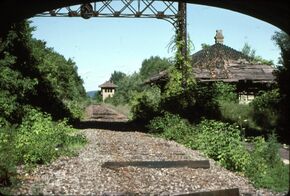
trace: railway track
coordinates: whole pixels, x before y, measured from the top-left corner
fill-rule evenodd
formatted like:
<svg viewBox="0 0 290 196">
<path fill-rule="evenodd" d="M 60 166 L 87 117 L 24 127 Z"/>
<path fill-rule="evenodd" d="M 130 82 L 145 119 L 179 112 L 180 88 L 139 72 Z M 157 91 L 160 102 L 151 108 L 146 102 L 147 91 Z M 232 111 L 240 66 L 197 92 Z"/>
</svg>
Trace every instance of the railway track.
<svg viewBox="0 0 290 196">
<path fill-rule="evenodd" d="M 107 122 L 124 122 L 128 121 L 128 118 L 124 115 L 107 106 L 103 105 L 90 105 L 87 110 L 88 116 L 88 120 L 100 121 Z"/>
</svg>

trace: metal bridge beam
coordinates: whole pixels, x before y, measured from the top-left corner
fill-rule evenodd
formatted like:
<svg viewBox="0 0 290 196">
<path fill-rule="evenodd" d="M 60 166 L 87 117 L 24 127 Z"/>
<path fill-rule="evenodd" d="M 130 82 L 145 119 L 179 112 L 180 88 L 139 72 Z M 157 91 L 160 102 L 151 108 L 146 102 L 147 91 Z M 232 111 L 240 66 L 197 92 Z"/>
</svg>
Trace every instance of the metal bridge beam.
<svg viewBox="0 0 290 196">
<path fill-rule="evenodd" d="M 164 20 L 170 22 L 175 28 L 178 40 L 183 42 L 183 48 L 177 47 L 186 60 L 187 56 L 187 7 L 185 2 L 181 1 L 177 2 L 171 1 L 143 0 L 121 0 L 117 1 L 111 0 L 105 0 L 103 1 L 98 1 L 90 3 L 86 3 L 78 6 L 67 7 L 56 9 L 39 14 L 35 15 L 35 17 L 81 17 L 87 19 L 94 17 L 104 18 L 104 17 L 127 18 L 155 18 Z M 182 82 L 184 89 L 186 85 L 184 68 L 182 70 L 183 80 Z M 182 67 L 186 65 L 182 65 L 178 65 Z"/>
<path fill-rule="evenodd" d="M 178 28 L 178 19 L 179 15 L 178 5 L 179 3 L 171 1 L 142 0 L 121 0 L 117 1 L 113 0 L 106 0 L 102 1 L 98 1 L 90 3 L 83 4 L 79 6 L 72 6 L 56 9 L 38 14 L 35 15 L 35 17 L 82 17 L 86 19 L 93 17 L 110 17 L 133 18 L 154 18 L 161 19 L 165 20 L 169 22 L 176 28 Z"/>
</svg>

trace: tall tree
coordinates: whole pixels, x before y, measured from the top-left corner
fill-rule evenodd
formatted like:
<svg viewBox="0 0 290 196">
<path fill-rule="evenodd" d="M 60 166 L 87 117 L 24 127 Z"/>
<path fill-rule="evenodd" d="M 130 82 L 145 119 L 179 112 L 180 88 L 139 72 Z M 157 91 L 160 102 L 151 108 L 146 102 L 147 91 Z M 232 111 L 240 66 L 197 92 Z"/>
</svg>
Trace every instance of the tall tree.
<svg viewBox="0 0 290 196">
<path fill-rule="evenodd" d="M 252 58 L 256 57 L 255 56 L 256 50 L 255 49 L 251 49 L 253 48 L 247 43 L 245 43 L 241 51 L 243 54 Z"/>
<path fill-rule="evenodd" d="M 252 61 L 256 63 L 260 63 L 269 65 L 273 65 L 274 64 L 272 60 L 267 60 L 263 58 L 260 56 L 256 55 L 256 50 L 251 47 L 248 43 L 245 43 L 241 51 L 244 55 L 249 56 L 252 60 Z"/>
<path fill-rule="evenodd" d="M 146 79 L 152 76 L 153 75 L 157 74 L 161 71 L 163 71 L 174 65 L 170 62 L 170 60 L 166 58 L 161 58 L 158 56 L 152 56 L 148 59 L 143 60 L 142 65 L 140 69 L 140 75 L 142 79 Z"/>
<path fill-rule="evenodd" d="M 290 96 L 290 85 L 289 87 L 290 81 L 290 36 L 286 34 L 287 33 L 280 31 L 282 32 L 276 32 L 272 38 L 280 49 L 281 51 L 281 56 L 280 60 L 279 60 L 282 65 L 281 67 L 280 65 L 277 75 L 277 80 L 281 97 L 281 113 L 280 126 L 282 126 L 282 129 L 279 134 L 280 135 L 282 139 L 284 139 L 288 138 L 288 145 L 289 143 L 289 136 L 290 124 L 289 120 L 290 112 L 290 102 L 289 104 Z"/>
<path fill-rule="evenodd" d="M 51 49 L 46 47 L 44 42 L 32 38 L 32 33 L 33 29 L 26 20 L 12 25 L 10 30 L 5 38 L 0 41 L 0 76 L 1 74 L 0 83 L 1 88 L 0 97 L 6 97 L 8 98 L 2 106 L 3 112 L 1 115 L 7 113 L 7 120 L 13 122 L 20 121 L 24 111 L 25 105 L 29 105 L 33 107 L 38 107 L 43 111 L 50 113 L 56 119 L 67 117 L 69 118 L 73 117 L 73 112 L 72 105 L 67 101 L 76 101 L 85 96 L 85 92 L 82 79 L 77 75 L 77 68 L 74 62 L 65 58 Z M 15 113 L 13 108 L 18 109 Z"/>
<path fill-rule="evenodd" d="M 120 71 L 115 71 L 111 74 L 110 81 L 111 81 L 115 84 L 118 84 L 122 79 L 126 77 L 126 74 Z"/>
</svg>

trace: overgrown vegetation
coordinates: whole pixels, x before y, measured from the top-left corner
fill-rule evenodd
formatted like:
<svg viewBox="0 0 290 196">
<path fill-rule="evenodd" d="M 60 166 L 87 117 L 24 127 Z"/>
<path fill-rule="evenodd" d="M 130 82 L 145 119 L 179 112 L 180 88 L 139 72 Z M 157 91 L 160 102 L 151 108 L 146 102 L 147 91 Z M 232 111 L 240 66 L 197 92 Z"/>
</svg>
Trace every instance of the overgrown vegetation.
<svg viewBox="0 0 290 196">
<path fill-rule="evenodd" d="M 259 95 L 249 104 L 252 108 L 252 118 L 253 120 L 257 125 L 265 134 L 269 134 L 270 133 L 278 127 L 278 121 L 280 113 L 279 102 L 280 104 L 280 95 L 278 89 L 273 89 L 273 90 L 266 92 L 261 91 Z"/>
<path fill-rule="evenodd" d="M 86 143 L 86 139 L 81 135 L 76 134 L 75 129 L 68 125 L 66 121 L 62 121 L 54 122 L 50 114 L 43 113 L 36 109 L 30 108 L 24 116 L 21 124 L 16 127 L 12 126 L 1 126 L 0 139 L 0 194 L 1 192 L 1 187 L 4 186 L 11 185 L 16 174 L 16 165 L 23 164 L 28 169 L 32 168 L 37 164 L 45 164 L 50 162 L 62 155 L 74 155 L 76 149 Z"/>
<path fill-rule="evenodd" d="M 271 189 L 275 191 L 287 191 L 289 188 L 289 167 L 282 162 L 279 153 L 280 144 L 277 141 L 276 136 L 272 134 L 267 141 L 262 137 L 258 137 L 254 138 L 253 144 L 254 144 L 253 148 L 250 152 L 251 159 L 250 159 L 245 171 L 245 175 L 249 177 L 256 187 L 260 187 L 267 188 Z"/>
<path fill-rule="evenodd" d="M 17 162 L 16 151 L 14 147 L 15 135 L 15 127 L 5 125 L 4 127 L 2 124 L 0 131 L 0 182 L 0 194 L 1 192 L 1 187 L 3 186 L 7 186 L 12 184 L 12 180 L 11 177 L 16 175 L 16 168 L 15 166 Z"/>
<path fill-rule="evenodd" d="M 226 84 L 221 82 L 205 84 L 193 81 L 195 80 L 188 81 L 184 74 L 187 73 L 187 66 L 180 66 L 183 62 L 186 65 L 185 58 L 181 57 L 177 50 L 173 68 L 169 69 L 169 79 L 162 92 L 158 93 L 158 98 L 144 96 L 137 100 L 136 108 L 142 106 L 140 110 L 136 110 L 135 115 L 145 119 L 149 119 L 149 123 L 148 127 L 150 132 L 171 140 L 173 140 L 195 149 L 201 150 L 209 157 L 214 159 L 226 168 L 240 173 L 248 177 L 256 187 L 268 188 L 277 191 L 288 191 L 289 169 L 282 162 L 279 153 L 279 149 L 280 145 L 277 140 L 283 141 L 282 135 L 273 135 L 272 132 L 281 133 L 279 119 L 285 119 L 281 116 L 283 110 L 280 105 L 283 98 L 277 88 L 267 91 L 261 91 L 251 103 L 247 105 L 239 104 L 235 85 Z M 258 63 L 271 64 L 273 63 L 257 56 L 253 50 L 249 47 L 250 52 L 254 61 Z M 246 136 L 249 141 L 249 136 L 253 136 L 249 143 L 244 143 Z M 178 43 L 177 47 L 183 44 Z"/>
<path fill-rule="evenodd" d="M 73 134 L 75 130 L 70 126 L 68 125 L 66 121 L 53 122 L 51 116 L 47 114 L 42 113 L 34 109 L 30 109 L 25 116 L 22 123 L 20 125 L 15 136 L 15 148 L 17 157 L 19 162 L 28 165 L 41 164 L 48 163 L 64 153 L 70 153 L 68 147 L 68 146 L 76 142 L 84 143 L 85 139 L 78 136 L 74 136 Z M 76 141 L 76 137 L 80 139 Z"/>
<path fill-rule="evenodd" d="M 288 191 L 289 173 L 289 168 L 282 163 L 278 150 L 280 146 L 276 139 L 276 135 L 271 135 L 267 142 L 261 137 L 255 138 L 252 146 L 244 142 L 244 137 L 239 126 L 218 121 L 212 120 L 202 120 L 199 124 L 195 125 L 190 124 L 187 120 L 183 119 L 179 116 L 165 112 L 163 116 L 157 117 L 150 121 L 148 127 L 151 133 L 156 134 L 167 139 L 174 140 L 193 149 L 201 150 L 205 155 L 217 161 L 226 168 L 233 171 L 239 172 L 251 179 L 254 185 L 259 188 L 268 188 L 277 191 Z"/>
<path fill-rule="evenodd" d="M 23 163 L 28 169 L 37 164 L 47 163 L 62 155 L 69 155 L 74 153 L 70 147 L 84 144 L 85 138 L 74 133 L 76 131 L 68 124 L 77 121 L 83 116 L 84 103 L 82 104 L 86 97 L 82 79 L 78 76 L 76 64 L 70 59 L 67 60 L 51 48 L 46 47 L 45 42 L 32 38 L 32 33 L 33 29 L 26 20 L 12 25 L 9 31 L 0 41 L 0 187 L 11 185 L 16 173 L 16 166 Z"/>
<path fill-rule="evenodd" d="M 272 89 L 274 90 L 264 91 L 260 91 L 252 102 L 248 104 L 240 104 L 235 101 L 229 101 L 225 99 L 219 99 L 219 108 L 221 113 L 221 117 L 223 121 L 238 124 L 247 136 L 258 136 L 258 135 L 266 137 L 269 134 L 276 130 L 279 126 L 278 121 L 280 114 L 279 112 L 280 110 L 279 104 L 280 100 L 280 95 L 277 88 Z"/>
<path fill-rule="evenodd" d="M 187 137 L 191 135 L 193 130 L 190 124 L 186 119 L 182 119 L 179 115 L 176 115 L 166 112 L 161 116 L 155 117 L 155 118 L 151 120 L 148 126 L 150 133 L 156 134 L 170 140 L 175 140 L 178 142 L 183 143 L 185 142 Z"/>
<path fill-rule="evenodd" d="M 119 87 L 114 97 L 105 101 L 117 105 L 129 104 L 132 108 L 132 119 L 140 123 L 146 124 L 150 132 L 167 139 L 174 140 L 189 147 L 203 151 L 206 155 L 216 160 L 224 167 L 248 177 L 256 187 L 268 188 L 277 191 L 285 191 L 289 188 L 287 184 L 289 180 L 288 174 L 289 170 L 281 161 L 278 149 L 280 145 L 278 142 L 286 141 L 289 111 L 289 90 L 288 86 L 289 74 L 289 37 L 282 33 L 277 33 L 273 38 L 281 49 L 283 58 L 280 62 L 285 65 L 278 70 L 278 86 L 273 85 L 268 91 L 262 91 L 255 95 L 255 99 L 249 104 L 239 104 L 237 85 L 220 82 L 202 83 L 194 80 L 191 65 L 190 49 L 185 57 L 182 49 L 185 44 L 177 34 L 173 42 L 175 43 L 173 48 L 177 53 L 172 61 L 155 57 L 144 60 L 140 72 L 129 75 L 114 71 L 111 78 Z M 256 55 L 254 50 L 246 43 L 242 51 L 252 62 L 272 65 L 273 62 Z M 158 84 L 149 87 L 143 84 L 147 78 L 165 70 L 168 74 L 168 78 L 162 85 Z M 211 47 L 204 43 L 203 48 Z M 245 139 L 250 142 L 244 143 Z"/>
<path fill-rule="evenodd" d="M 290 36 L 286 34 L 287 33 L 280 31 L 282 32 L 276 32 L 272 39 L 273 39 L 279 48 L 281 52 L 281 56 L 279 62 L 281 66 L 278 67 L 277 78 L 278 85 L 279 91 L 281 97 L 279 105 L 280 111 L 279 120 L 279 129 L 277 130 L 278 134 L 283 140 L 284 141 L 289 143 L 289 138 L 290 123 L 289 119 L 290 113 L 290 90 L 289 86 L 290 80 Z"/>
<path fill-rule="evenodd" d="M 11 29 L 5 37 L 1 40 L 0 47 L 0 73 L 1 77 L 0 84 L 1 87 L 0 92 L 1 104 L 0 108 L 2 120 L 7 120 L 8 122 L 17 123 L 21 122 L 25 105 L 32 105 L 39 108 L 44 112 L 50 113 L 54 119 L 60 119 L 64 117 L 69 118 L 70 121 L 76 120 L 81 116 L 76 110 L 83 110 L 75 104 L 86 97 L 82 79 L 77 75 L 77 68 L 74 62 L 69 59 L 67 60 L 62 56 L 51 49 L 46 47 L 44 42 L 36 39 L 32 38 L 32 34 L 33 28 L 29 26 L 29 22 L 21 22 L 11 26 Z"/>
<path fill-rule="evenodd" d="M 198 149 L 203 151 L 206 155 L 214 159 L 220 161 L 221 165 L 228 169 L 235 171 L 244 171 L 248 160 L 249 156 L 246 152 L 246 150 L 242 142 L 243 140 L 239 127 L 235 125 L 230 124 L 212 120 L 203 120 L 196 128 L 196 134 L 194 139 L 191 145 L 194 149 Z"/>
<path fill-rule="evenodd" d="M 134 120 L 144 124 L 148 123 L 154 116 L 156 116 L 160 114 L 160 110 L 161 93 L 159 88 L 155 86 L 148 89 L 142 92 L 138 93 L 134 96 L 134 100 L 132 100 L 132 112 L 133 118 Z"/>
</svg>

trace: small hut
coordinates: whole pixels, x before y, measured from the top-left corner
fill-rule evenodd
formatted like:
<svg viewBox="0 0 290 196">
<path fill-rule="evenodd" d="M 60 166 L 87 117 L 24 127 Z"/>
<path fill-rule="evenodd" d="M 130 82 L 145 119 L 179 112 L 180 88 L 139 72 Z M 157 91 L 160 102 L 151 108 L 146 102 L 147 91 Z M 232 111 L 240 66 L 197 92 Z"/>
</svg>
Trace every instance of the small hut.
<svg viewBox="0 0 290 196">
<path fill-rule="evenodd" d="M 115 92 L 116 87 L 117 89 L 117 84 L 116 86 L 113 82 L 109 81 L 106 81 L 106 82 L 98 86 L 101 88 L 101 92 L 103 103 L 105 99 L 110 97 L 114 97 L 113 96 Z"/>
<path fill-rule="evenodd" d="M 240 103 L 249 103 L 260 90 L 265 90 L 270 89 L 275 82 L 274 69 L 272 66 L 253 61 L 251 58 L 236 50 L 223 44 L 224 42 L 224 37 L 221 30 L 217 30 L 214 38 L 216 43 L 204 49 L 199 51 L 192 55 L 192 66 L 195 77 L 198 82 L 219 82 L 217 81 L 228 83 L 235 84 L 237 88 L 237 92 Z M 168 72 L 166 70 L 148 79 L 145 83 L 150 84 L 158 84 L 162 89 L 168 79 Z"/>
</svg>

